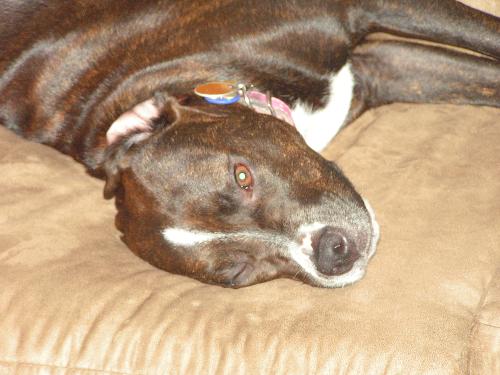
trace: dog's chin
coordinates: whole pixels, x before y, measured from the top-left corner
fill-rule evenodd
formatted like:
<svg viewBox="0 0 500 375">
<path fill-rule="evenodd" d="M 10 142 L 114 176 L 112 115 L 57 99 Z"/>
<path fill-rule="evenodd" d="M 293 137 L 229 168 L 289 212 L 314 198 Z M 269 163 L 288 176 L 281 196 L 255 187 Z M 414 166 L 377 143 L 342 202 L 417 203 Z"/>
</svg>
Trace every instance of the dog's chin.
<svg viewBox="0 0 500 375">
<path fill-rule="evenodd" d="M 314 286 L 326 288 L 342 288 L 353 284 L 360 280 L 365 276 L 366 272 L 367 264 L 368 260 L 364 257 L 357 260 L 349 271 L 339 275 L 331 276 L 322 274 L 319 272 L 314 273 L 305 275 L 305 282 Z"/>
<path fill-rule="evenodd" d="M 330 288 L 341 288 L 352 284 L 362 279 L 365 274 L 369 259 L 368 253 L 362 255 L 353 263 L 351 267 L 347 269 L 342 273 L 331 275 L 325 274 L 319 271 L 314 261 L 312 256 L 305 253 L 301 250 L 292 251 L 292 256 L 296 263 L 300 265 L 301 271 L 293 277 L 301 280 L 306 283 L 317 287 Z"/>
</svg>

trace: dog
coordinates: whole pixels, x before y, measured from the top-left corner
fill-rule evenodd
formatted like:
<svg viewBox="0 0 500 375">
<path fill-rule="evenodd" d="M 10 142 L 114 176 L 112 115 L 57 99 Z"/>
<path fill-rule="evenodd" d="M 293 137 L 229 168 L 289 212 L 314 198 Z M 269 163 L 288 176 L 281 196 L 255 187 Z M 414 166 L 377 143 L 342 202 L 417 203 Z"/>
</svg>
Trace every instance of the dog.
<svg viewBox="0 0 500 375">
<path fill-rule="evenodd" d="M 335 164 L 318 154 L 339 131 L 367 109 L 394 102 L 471 104 L 500 107 L 500 19 L 451 0 L 332 0 L 258 1 L 108 0 L 98 1 L 29 0 L 4 2 L 0 7 L 0 123 L 25 138 L 54 147 L 85 165 L 91 175 L 105 179 L 104 197 L 116 199 L 116 225 L 129 248 L 142 259 L 163 270 L 192 277 L 206 283 L 237 288 L 283 277 L 322 287 L 343 287 L 361 279 L 377 246 L 379 230 L 373 211 Z M 380 31 L 466 49 L 476 54 L 428 43 L 400 40 L 366 41 L 367 34 Z"/>
</svg>

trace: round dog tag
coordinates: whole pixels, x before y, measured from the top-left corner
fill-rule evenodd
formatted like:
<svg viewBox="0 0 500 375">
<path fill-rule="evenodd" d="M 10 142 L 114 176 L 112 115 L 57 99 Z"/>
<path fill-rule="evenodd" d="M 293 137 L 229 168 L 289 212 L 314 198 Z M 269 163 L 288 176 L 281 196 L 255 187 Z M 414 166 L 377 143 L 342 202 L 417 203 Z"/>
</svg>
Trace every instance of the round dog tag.
<svg viewBox="0 0 500 375">
<path fill-rule="evenodd" d="M 229 83 L 225 82 L 208 82 L 210 83 L 203 84 L 196 87 L 194 91 L 196 95 L 203 97 L 207 102 L 215 104 L 231 104 L 236 102 L 240 99 L 236 88 Z"/>
</svg>

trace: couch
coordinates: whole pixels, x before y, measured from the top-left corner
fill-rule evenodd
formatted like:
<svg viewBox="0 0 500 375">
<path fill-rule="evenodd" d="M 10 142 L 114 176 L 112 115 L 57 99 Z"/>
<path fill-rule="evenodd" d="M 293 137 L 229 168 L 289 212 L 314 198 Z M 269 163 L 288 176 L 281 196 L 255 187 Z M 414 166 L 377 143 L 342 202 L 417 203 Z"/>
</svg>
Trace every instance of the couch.
<svg viewBox="0 0 500 375">
<path fill-rule="evenodd" d="M 500 109 L 467 106 L 394 104 L 367 112 L 333 141 L 323 155 L 336 161 L 374 208 L 382 231 L 381 241 L 364 280 L 343 289 L 318 289 L 293 280 L 282 279 L 238 290 L 226 289 L 160 271 L 133 255 L 121 241 L 119 232 L 114 228 L 115 204 L 102 198 L 103 182 L 87 175 L 81 165 L 50 148 L 25 141 L 0 126 L 0 375 L 25 374 L 400 374 L 500 374 Z M 498 0 L 467 2 L 500 15 Z"/>
</svg>

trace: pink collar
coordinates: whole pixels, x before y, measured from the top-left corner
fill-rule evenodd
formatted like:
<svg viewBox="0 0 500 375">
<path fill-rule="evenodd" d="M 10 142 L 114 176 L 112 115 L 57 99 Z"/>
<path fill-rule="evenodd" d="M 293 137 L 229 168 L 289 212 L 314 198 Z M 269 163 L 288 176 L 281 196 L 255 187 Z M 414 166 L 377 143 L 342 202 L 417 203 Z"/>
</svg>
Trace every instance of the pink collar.
<svg viewBox="0 0 500 375">
<path fill-rule="evenodd" d="M 292 116 L 292 112 L 290 108 L 286 103 L 279 99 L 275 97 L 271 97 L 270 93 L 265 94 L 256 90 L 245 91 L 239 102 L 248 106 L 257 112 L 260 113 L 271 115 L 286 122 L 295 127 L 295 125 Z"/>
</svg>

